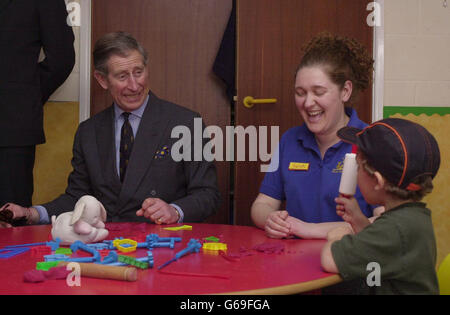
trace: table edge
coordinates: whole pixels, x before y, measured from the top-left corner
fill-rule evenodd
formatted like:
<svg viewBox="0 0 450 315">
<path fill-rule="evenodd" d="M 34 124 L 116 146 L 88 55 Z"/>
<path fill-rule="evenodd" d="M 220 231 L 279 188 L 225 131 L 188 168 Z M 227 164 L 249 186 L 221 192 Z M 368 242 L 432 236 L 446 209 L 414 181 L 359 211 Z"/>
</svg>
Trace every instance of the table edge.
<svg viewBox="0 0 450 315">
<path fill-rule="evenodd" d="M 327 277 L 311 281 L 281 286 L 250 290 L 238 291 L 223 293 L 219 293 L 216 295 L 285 295 L 303 293 L 311 291 L 333 285 L 342 282 L 343 279 L 337 274 L 334 274 Z"/>
</svg>

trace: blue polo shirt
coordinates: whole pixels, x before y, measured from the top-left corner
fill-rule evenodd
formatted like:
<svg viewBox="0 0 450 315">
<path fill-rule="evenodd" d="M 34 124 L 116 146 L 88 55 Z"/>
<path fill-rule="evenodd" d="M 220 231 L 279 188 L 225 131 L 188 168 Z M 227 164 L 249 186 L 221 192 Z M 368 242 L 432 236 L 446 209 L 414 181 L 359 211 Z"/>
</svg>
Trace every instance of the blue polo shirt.
<svg viewBox="0 0 450 315">
<path fill-rule="evenodd" d="M 281 201 L 286 201 L 286 209 L 290 215 L 306 222 L 315 223 L 343 221 L 341 217 L 336 214 L 336 204 L 334 200 L 339 194 L 339 187 L 345 154 L 351 152 L 352 146 L 341 141 L 328 149 L 323 159 L 323 161 L 314 134 L 309 131 L 305 123 L 304 125 L 289 129 L 281 138 L 279 146 L 279 167 L 273 172 L 266 173 L 260 189 L 261 193 Z M 348 126 L 363 128 L 367 125 L 358 118 L 355 109 L 346 108 L 346 114 L 351 117 Z M 358 188 L 355 196 L 363 213 L 368 217 L 372 216 L 373 206 L 368 205 L 363 198 Z M 303 163 L 304 168 L 308 170 L 289 170 L 291 163 Z"/>
</svg>

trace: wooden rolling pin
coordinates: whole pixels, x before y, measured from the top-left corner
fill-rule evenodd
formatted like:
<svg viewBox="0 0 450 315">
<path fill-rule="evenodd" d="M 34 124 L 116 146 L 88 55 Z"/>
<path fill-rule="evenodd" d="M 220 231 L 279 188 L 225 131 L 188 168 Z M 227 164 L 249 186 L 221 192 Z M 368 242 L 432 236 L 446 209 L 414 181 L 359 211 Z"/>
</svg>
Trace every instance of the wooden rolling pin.
<svg viewBox="0 0 450 315">
<path fill-rule="evenodd" d="M 137 269 L 133 267 L 119 266 L 110 266 L 91 263 L 78 263 L 80 266 L 81 277 L 87 277 L 96 278 L 109 279 L 125 281 L 137 281 Z M 58 263 L 58 266 L 66 266 L 71 262 L 63 262 Z"/>
</svg>

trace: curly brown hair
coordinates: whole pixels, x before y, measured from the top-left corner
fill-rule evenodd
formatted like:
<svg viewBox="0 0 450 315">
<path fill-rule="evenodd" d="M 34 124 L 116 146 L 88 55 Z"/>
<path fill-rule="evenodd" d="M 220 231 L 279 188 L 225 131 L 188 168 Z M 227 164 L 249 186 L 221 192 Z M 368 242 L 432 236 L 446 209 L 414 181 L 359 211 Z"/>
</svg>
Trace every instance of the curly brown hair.
<svg viewBox="0 0 450 315">
<path fill-rule="evenodd" d="M 354 39 L 339 36 L 324 32 L 315 37 L 303 48 L 304 54 L 296 73 L 305 67 L 316 66 L 323 66 L 325 72 L 329 75 L 330 79 L 342 89 L 346 81 L 351 81 L 353 84 L 353 92 L 349 102 L 353 102 L 360 92 L 366 89 L 372 82 L 374 60 L 365 47 Z"/>
</svg>

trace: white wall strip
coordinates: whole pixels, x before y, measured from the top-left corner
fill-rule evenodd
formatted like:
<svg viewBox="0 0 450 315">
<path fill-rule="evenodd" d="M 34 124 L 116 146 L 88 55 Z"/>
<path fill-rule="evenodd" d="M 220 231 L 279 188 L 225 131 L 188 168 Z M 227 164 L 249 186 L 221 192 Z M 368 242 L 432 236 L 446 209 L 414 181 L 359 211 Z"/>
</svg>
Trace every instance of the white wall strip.
<svg viewBox="0 0 450 315">
<path fill-rule="evenodd" d="M 379 5 L 380 15 L 379 25 L 374 25 L 374 49 L 373 53 L 375 61 L 374 69 L 373 98 L 372 116 L 372 120 L 375 121 L 383 119 L 384 95 L 384 29 L 384 0 L 378 0 L 376 1 Z"/>
<path fill-rule="evenodd" d="M 80 93 L 79 98 L 80 102 L 79 109 L 79 121 L 82 122 L 90 117 L 90 102 L 91 66 L 91 0 L 81 0 L 81 8 L 80 31 Z"/>
</svg>

